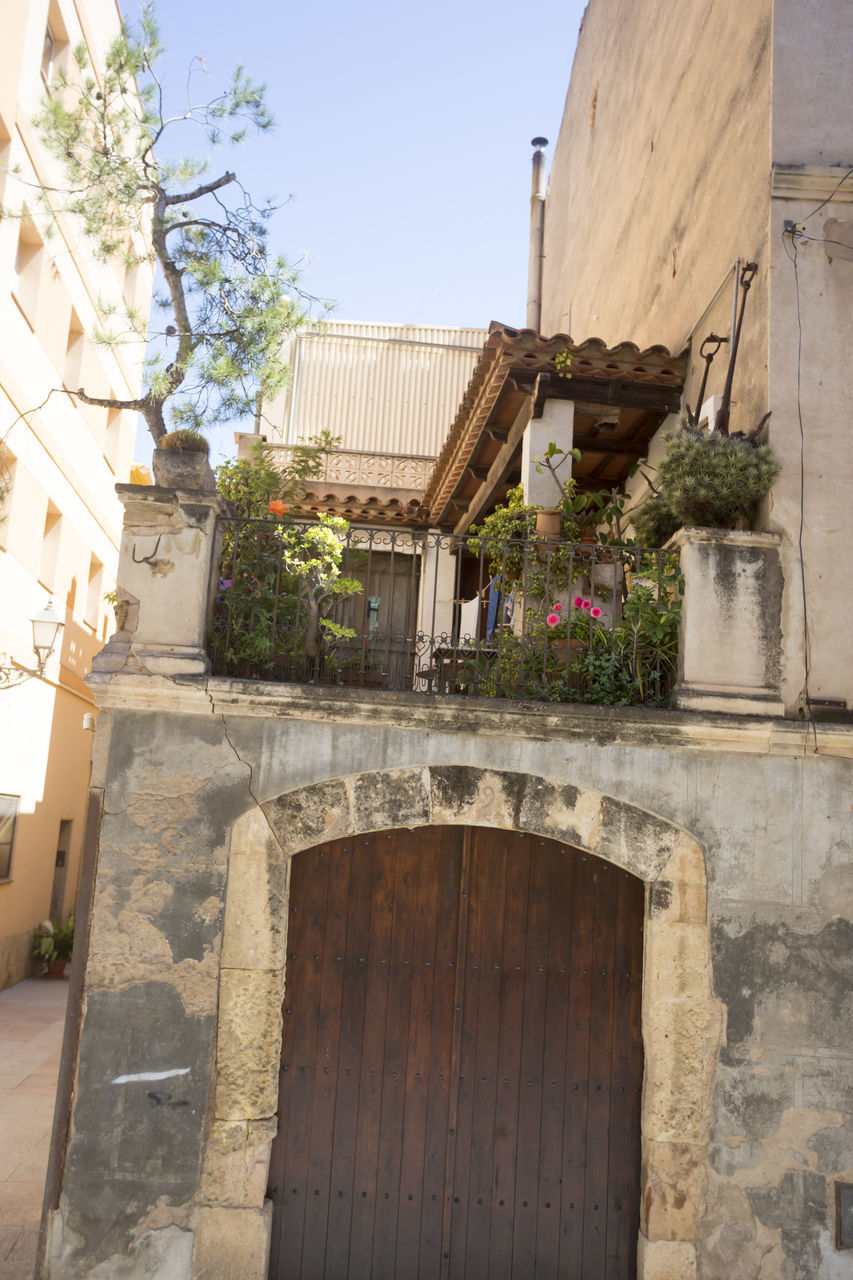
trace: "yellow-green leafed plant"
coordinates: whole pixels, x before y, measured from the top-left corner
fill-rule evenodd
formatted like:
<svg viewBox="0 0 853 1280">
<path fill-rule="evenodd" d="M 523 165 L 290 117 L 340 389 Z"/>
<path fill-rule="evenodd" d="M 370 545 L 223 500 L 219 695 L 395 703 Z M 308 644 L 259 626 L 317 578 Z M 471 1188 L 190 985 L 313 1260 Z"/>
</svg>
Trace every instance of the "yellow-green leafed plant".
<svg viewBox="0 0 853 1280">
<path fill-rule="evenodd" d="M 284 570 L 298 580 L 298 594 L 307 611 L 307 624 L 304 643 L 305 654 L 316 659 L 322 650 L 324 635 L 338 639 L 354 638 L 355 632 L 322 616 L 322 607 L 335 597 L 346 597 L 362 592 L 362 583 L 341 575 L 344 546 L 349 526 L 343 517 L 323 515 L 317 523 L 309 526 L 283 526 L 277 531 L 283 545 L 282 562 Z"/>
<path fill-rule="evenodd" d="M 75 924 L 73 916 L 69 916 L 65 924 L 55 924 L 49 920 L 45 920 L 34 930 L 32 944 L 33 954 L 49 964 L 56 960 L 69 960 L 73 951 Z"/>
</svg>

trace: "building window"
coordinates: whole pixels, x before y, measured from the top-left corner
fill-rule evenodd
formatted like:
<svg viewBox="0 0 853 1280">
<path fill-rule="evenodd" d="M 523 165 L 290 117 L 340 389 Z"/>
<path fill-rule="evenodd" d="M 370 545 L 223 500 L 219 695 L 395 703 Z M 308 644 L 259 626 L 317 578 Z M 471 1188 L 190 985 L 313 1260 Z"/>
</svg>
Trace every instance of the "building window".
<svg viewBox="0 0 853 1280">
<path fill-rule="evenodd" d="M 54 63 L 56 48 L 56 41 L 52 31 L 49 21 L 46 25 L 42 55 L 41 70 L 43 78 L 46 84 L 50 84 L 52 74 L 54 67 Z"/>
<path fill-rule="evenodd" d="M 12 494 L 15 479 L 16 459 L 10 448 L 4 442 L 0 441 L 0 547 L 6 547 L 8 542 L 8 528 Z"/>
<path fill-rule="evenodd" d="M 104 455 L 111 470 L 115 473 L 118 466 L 123 416 L 121 410 L 109 409 L 107 415 L 106 433 L 104 441 Z M 111 387 L 109 396 L 114 397 L 114 393 Z"/>
<path fill-rule="evenodd" d="M 65 362 L 63 372 L 63 383 L 67 390 L 76 391 L 81 385 L 86 340 L 82 325 L 76 312 L 72 309 L 66 343 Z"/>
<path fill-rule="evenodd" d="M 52 502 L 48 501 L 43 533 L 41 555 L 38 577 L 40 583 L 50 591 L 55 590 L 59 551 L 62 529 L 62 515 Z"/>
<path fill-rule="evenodd" d="M 59 6 L 55 0 L 50 1 L 43 42 L 41 62 L 41 73 L 44 84 L 49 87 L 56 81 L 57 73 L 67 68 L 66 52 L 69 46 L 69 39 Z"/>
<path fill-rule="evenodd" d="M 0 880 L 7 880 L 11 878 L 12 853 L 16 821 L 19 805 L 20 797 L 11 795 L 0 794 Z"/>
<path fill-rule="evenodd" d="M 30 327 L 35 329 L 43 263 L 42 242 L 33 223 L 24 217 L 20 225 L 13 277 L 12 293 Z"/>
<path fill-rule="evenodd" d="M 103 591 L 103 564 L 92 554 L 90 561 L 84 620 L 96 633 L 98 625 Z"/>
</svg>

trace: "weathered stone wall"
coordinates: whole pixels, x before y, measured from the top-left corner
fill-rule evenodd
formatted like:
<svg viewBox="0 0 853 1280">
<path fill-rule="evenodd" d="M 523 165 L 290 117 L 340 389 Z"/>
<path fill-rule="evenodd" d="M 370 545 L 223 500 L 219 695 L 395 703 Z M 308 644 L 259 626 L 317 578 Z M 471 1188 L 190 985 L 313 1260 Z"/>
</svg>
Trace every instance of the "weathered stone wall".
<svg viewBox="0 0 853 1280">
<path fill-rule="evenodd" d="M 45 1275 L 52 1277 L 263 1276 L 268 1228 L 266 1162 L 274 1133 L 289 859 L 301 849 L 348 832 L 449 821 L 530 830 L 585 848 L 640 875 L 650 885 L 644 977 L 644 1170 L 640 1274 L 647 1280 L 840 1276 L 844 1262 L 833 1246 L 833 1180 L 853 1170 L 850 1094 L 850 943 L 853 915 L 849 789 L 853 735 L 841 728 L 821 730 L 815 743 L 800 726 L 765 719 L 429 699 L 194 678 L 178 681 L 125 674 L 97 679 L 100 704 L 95 784 L 105 788 L 84 1013 L 70 1140 L 60 1195 L 50 1217 Z"/>
</svg>

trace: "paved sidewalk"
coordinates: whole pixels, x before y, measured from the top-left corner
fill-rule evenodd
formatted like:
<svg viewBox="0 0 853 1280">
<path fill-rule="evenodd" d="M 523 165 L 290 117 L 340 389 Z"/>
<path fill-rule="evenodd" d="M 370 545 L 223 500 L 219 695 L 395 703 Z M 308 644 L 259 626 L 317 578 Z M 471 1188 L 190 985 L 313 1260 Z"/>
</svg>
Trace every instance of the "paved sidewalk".
<svg viewBox="0 0 853 1280">
<path fill-rule="evenodd" d="M 45 980 L 34 977 L 0 992 L 0 1280 L 32 1280 L 48 1155 L 69 980 Z"/>
</svg>

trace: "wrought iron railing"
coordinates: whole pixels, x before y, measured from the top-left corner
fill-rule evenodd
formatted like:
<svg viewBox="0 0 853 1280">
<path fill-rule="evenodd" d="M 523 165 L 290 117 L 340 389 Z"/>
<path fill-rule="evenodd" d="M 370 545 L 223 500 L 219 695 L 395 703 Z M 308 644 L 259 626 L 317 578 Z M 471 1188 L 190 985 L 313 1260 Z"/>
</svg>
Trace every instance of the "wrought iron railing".
<svg viewBox="0 0 853 1280">
<path fill-rule="evenodd" d="M 539 536 L 525 541 L 411 531 L 352 528 L 331 519 L 315 524 L 263 520 L 226 522 L 223 529 L 223 549 L 208 644 L 215 674 L 255 679 L 549 701 L 584 701 L 615 704 L 660 704 L 666 700 L 676 663 L 681 591 L 677 553 L 627 545 L 569 544 Z"/>
</svg>

